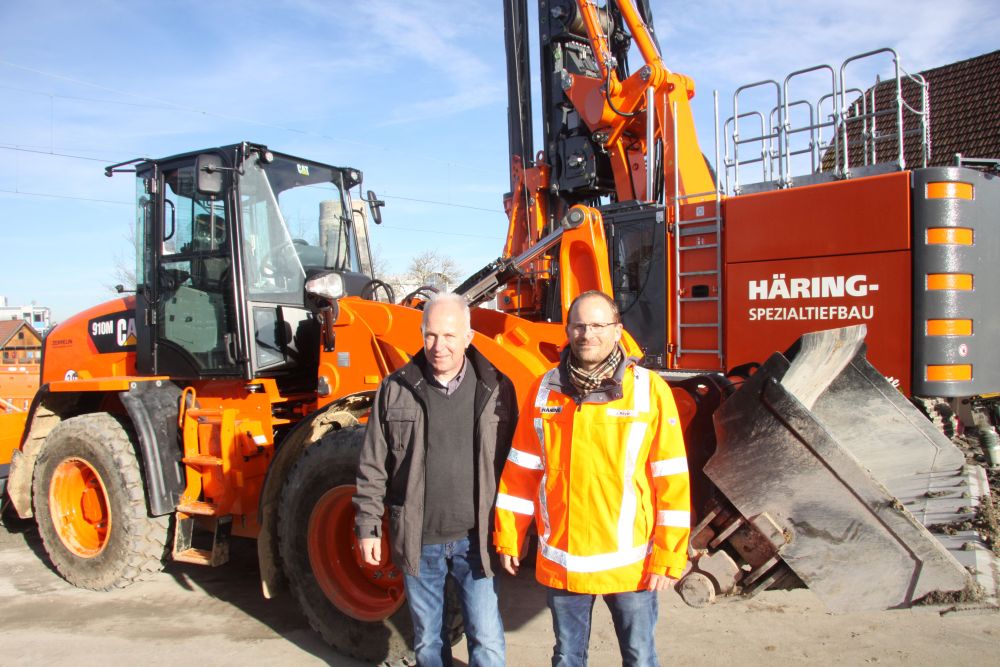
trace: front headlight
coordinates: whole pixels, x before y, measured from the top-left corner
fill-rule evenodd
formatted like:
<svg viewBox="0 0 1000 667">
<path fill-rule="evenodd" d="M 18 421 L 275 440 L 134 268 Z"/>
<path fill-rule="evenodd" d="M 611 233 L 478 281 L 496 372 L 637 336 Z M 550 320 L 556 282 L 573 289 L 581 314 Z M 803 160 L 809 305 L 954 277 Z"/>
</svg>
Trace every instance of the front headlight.
<svg viewBox="0 0 1000 667">
<path fill-rule="evenodd" d="M 309 279 L 306 283 L 305 288 L 308 295 L 329 301 L 334 301 L 345 295 L 345 291 L 344 282 L 342 277 L 339 273 L 333 272 L 324 272 Z"/>
</svg>

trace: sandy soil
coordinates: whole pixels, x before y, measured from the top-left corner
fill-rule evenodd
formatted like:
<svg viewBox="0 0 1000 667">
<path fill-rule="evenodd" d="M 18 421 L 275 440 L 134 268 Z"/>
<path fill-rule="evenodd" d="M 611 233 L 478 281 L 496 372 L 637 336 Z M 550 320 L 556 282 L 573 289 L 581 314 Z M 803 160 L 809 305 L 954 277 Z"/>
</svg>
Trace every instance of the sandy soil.
<svg viewBox="0 0 1000 667">
<path fill-rule="evenodd" d="M 217 569 L 172 563 L 154 580 L 109 594 L 75 589 L 57 576 L 47 564 L 35 530 L 30 526 L 16 530 L 0 529 L 0 663 L 7 665 L 69 664 L 80 667 L 125 664 L 174 665 L 188 661 L 209 666 L 360 664 L 330 652 L 305 624 L 290 598 L 268 602 L 260 596 L 253 542 L 237 541 L 233 546 L 233 561 Z M 831 615 L 808 590 L 766 592 L 752 600 L 726 600 L 704 609 L 687 608 L 673 592 L 662 595 L 657 639 L 661 663 L 766 665 L 819 664 L 908 664 L 990 665 L 1000 663 L 1000 614 L 983 609 L 952 611 L 925 608 L 875 613 Z M 505 576 L 502 582 L 502 610 L 507 628 L 508 662 L 512 665 L 548 665 L 553 636 L 543 593 L 528 570 L 515 579 Z M 619 665 L 617 645 L 606 608 L 597 603 L 590 653 L 592 665 Z M 454 650 L 461 662 L 466 658 L 464 644 Z"/>
</svg>

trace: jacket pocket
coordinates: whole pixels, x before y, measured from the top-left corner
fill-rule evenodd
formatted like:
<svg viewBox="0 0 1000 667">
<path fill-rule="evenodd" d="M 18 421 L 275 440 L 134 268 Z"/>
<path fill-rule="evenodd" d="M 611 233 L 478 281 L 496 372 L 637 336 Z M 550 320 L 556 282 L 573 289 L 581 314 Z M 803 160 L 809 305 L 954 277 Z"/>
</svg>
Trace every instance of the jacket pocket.
<svg viewBox="0 0 1000 667">
<path fill-rule="evenodd" d="M 410 448 L 416 434 L 416 425 L 418 418 L 418 411 L 413 408 L 388 408 L 384 418 L 384 425 L 390 450 L 398 456 Z"/>
</svg>

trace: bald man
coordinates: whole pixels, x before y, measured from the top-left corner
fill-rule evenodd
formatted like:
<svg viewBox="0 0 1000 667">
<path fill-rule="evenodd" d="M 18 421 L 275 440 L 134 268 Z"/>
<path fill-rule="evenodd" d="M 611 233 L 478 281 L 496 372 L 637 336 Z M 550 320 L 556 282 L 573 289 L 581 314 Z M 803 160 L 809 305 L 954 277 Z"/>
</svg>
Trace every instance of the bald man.
<svg viewBox="0 0 1000 667">
<path fill-rule="evenodd" d="M 426 303 L 422 322 L 423 348 L 410 362 L 384 379 L 375 396 L 362 450 L 354 499 L 357 537 L 366 564 L 377 565 L 383 561 L 381 531 L 383 514 L 388 508 L 391 532 L 389 539 L 392 562 L 402 570 L 415 633 L 414 646 L 418 666 L 451 665 L 451 643 L 443 619 L 445 612 L 445 579 L 450 574 L 457 583 L 462 606 L 471 665 L 505 665 L 505 644 L 496 591 L 496 556 L 491 537 L 498 479 L 509 450 L 518 413 L 514 385 L 471 345 L 473 335 L 469 308 L 461 296 L 443 293 Z"/>
</svg>

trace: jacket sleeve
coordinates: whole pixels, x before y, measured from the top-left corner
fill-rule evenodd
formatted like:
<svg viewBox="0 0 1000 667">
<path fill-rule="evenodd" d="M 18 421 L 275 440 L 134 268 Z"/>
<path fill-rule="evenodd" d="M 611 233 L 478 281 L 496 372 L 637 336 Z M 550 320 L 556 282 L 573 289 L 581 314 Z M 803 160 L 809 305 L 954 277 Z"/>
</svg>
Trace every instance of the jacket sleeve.
<svg viewBox="0 0 1000 667">
<path fill-rule="evenodd" d="M 383 420 L 386 397 L 390 390 L 388 381 L 384 381 L 377 390 L 367 424 L 359 461 L 356 484 L 356 492 L 352 499 L 355 510 L 355 530 L 358 537 L 381 537 L 388 473 L 387 468 L 387 455 L 389 448 L 383 426 Z"/>
<path fill-rule="evenodd" d="M 655 401 L 656 415 L 653 436 L 649 457 L 649 472 L 651 476 L 654 498 L 655 520 L 652 557 L 649 562 L 649 572 L 679 579 L 687 562 L 687 552 L 691 520 L 689 472 L 680 421 L 670 388 L 663 380 L 655 375 L 652 379 L 651 395 Z"/>
<path fill-rule="evenodd" d="M 520 555 L 528 531 L 534 519 L 539 487 L 543 473 L 541 444 L 536 434 L 533 404 L 540 380 L 534 383 L 521 409 L 510 450 L 499 482 L 495 518 L 494 546 L 499 553 L 514 556 Z"/>
</svg>

